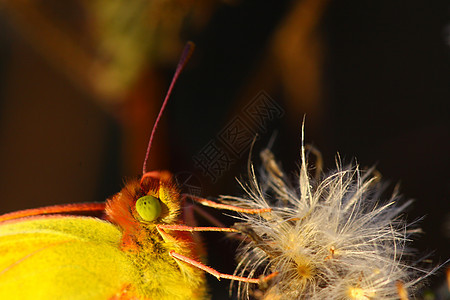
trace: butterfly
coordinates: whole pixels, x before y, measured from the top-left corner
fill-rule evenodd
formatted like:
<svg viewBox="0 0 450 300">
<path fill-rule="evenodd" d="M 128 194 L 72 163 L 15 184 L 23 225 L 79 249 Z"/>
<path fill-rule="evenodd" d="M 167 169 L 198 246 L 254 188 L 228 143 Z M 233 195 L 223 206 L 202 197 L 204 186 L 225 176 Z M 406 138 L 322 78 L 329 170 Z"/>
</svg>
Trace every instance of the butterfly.
<svg viewBox="0 0 450 300">
<path fill-rule="evenodd" d="M 192 43 L 187 43 L 152 130 L 143 166 L 143 174 L 140 180 L 130 180 L 121 191 L 103 203 L 83 203 L 58 205 L 13 212 L 0 216 L 0 299 L 7 299 L 203 299 L 208 297 L 205 276 L 205 272 L 217 277 L 259 284 L 263 279 L 249 278 L 220 273 L 202 263 L 200 255 L 202 251 L 200 244 L 195 242 L 192 232 L 205 231 L 238 232 L 236 229 L 221 227 L 193 227 L 185 224 L 182 210 L 185 199 L 189 197 L 199 204 L 216 208 L 255 214 L 266 212 L 267 209 L 245 209 L 197 197 L 180 194 L 171 174 L 166 171 L 147 171 L 146 166 L 155 131 L 175 83 L 195 47 Z M 82 212 L 104 212 L 105 218 L 100 218 L 68 214 Z"/>
</svg>

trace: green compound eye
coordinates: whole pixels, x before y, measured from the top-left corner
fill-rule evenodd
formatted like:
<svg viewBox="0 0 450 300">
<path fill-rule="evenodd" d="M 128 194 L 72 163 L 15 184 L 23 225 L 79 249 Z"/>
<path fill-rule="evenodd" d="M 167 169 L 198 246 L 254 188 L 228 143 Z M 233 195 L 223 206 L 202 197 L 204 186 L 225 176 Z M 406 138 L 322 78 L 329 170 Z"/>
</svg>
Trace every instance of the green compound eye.
<svg viewBox="0 0 450 300">
<path fill-rule="evenodd" d="M 146 221 L 152 221 L 159 217 L 159 216 L 161 212 L 161 205 L 159 199 L 155 197 L 148 195 L 138 199 L 136 203 L 136 210 L 140 216 L 140 217 Z"/>
</svg>

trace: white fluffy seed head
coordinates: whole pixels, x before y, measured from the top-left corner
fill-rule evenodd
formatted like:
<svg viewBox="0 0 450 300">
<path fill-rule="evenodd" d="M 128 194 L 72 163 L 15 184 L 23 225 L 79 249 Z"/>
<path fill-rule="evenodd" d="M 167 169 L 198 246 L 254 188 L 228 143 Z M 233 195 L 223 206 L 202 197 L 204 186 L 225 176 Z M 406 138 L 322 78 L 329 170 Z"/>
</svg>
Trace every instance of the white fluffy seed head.
<svg viewBox="0 0 450 300">
<path fill-rule="evenodd" d="M 383 189 L 373 169 L 361 172 L 358 167 L 343 167 L 338 161 L 336 170 L 315 180 L 309 174 L 304 148 L 302 146 L 302 160 L 297 184 L 291 185 L 275 161 L 271 152 L 266 150 L 261 154 L 264 167 L 261 172 L 261 178 L 258 183 L 252 166 L 250 172 L 250 183 L 242 185 L 248 195 L 244 197 L 223 196 L 223 200 L 237 206 L 252 208 L 272 208 L 271 212 L 258 215 L 243 214 L 238 217 L 241 221 L 234 225 L 249 237 L 248 241 L 242 244 L 238 258 L 238 265 L 235 274 L 242 276 L 254 277 L 279 272 L 269 283 L 256 286 L 238 282 L 238 298 L 281 299 L 400 299 L 400 293 L 414 293 L 414 286 L 421 278 L 419 273 L 424 272 L 421 277 L 426 277 L 428 273 L 413 266 L 411 251 L 406 247 L 409 237 L 410 228 L 400 216 L 411 201 L 398 205 L 399 197 L 395 194 L 385 202 L 380 199 Z"/>
</svg>

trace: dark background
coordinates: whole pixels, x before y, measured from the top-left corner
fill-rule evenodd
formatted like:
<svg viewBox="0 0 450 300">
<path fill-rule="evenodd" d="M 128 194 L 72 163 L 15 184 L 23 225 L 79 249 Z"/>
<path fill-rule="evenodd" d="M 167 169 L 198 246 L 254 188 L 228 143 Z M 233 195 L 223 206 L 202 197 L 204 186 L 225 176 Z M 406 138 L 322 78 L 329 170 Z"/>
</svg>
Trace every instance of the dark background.
<svg viewBox="0 0 450 300">
<path fill-rule="evenodd" d="M 298 170 L 301 122 L 306 112 L 305 132 L 307 143 L 312 143 L 321 151 L 325 161 L 325 170 L 333 169 L 337 151 L 345 162 L 356 161 L 363 166 L 375 165 L 391 186 L 401 182 L 401 192 L 406 199 L 416 199 L 406 217 L 410 222 L 425 216 L 420 223 L 424 234 L 412 244 L 423 255 L 433 250 L 433 266 L 449 257 L 450 217 L 450 90 L 449 1 L 414 1 L 330 1 L 313 33 L 320 41 L 320 95 L 316 109 L 304 110 L 289 99 L 284 89 L 276 85 L 266 92 L 284 108 L 285 116 L 270 123 L 256 144 L 253 156 L 257 164 L 259 151 L 265 147 L 274 131 L 278 132 L 273 151 L 287 173 L 293 174 Z M 104 108 L 89 95 L 81 91 L 42 58 L 5 16 L 0 23 L 0 190 L 1 212 L 59 203 L 100 201 L 119 191 L 125 178 L 139 175 L 140 169 L 128 173 L 123 166 L 123 145 L 127 132 L 114 114 Z M 193 58 L 177 84 L 161 124 L 161 133 L 154 143 L 165 143 L 168 149 L 157 168 L 164 168 L 174 173 L 185 172 L 195 175 L 204 195 L 213 199 L 221 194 L 241 195 L 235 178 L 246 174 L 246 154 L 214 183 L 196 167 L 193 159 L 237 114 L 240 108 L 259 90 L 268 90 L 263 81 L 252 80 L 268 69 L 260 68 L 267 56 L 272 34 L 297 2 L 287 1 L 243 1 L 236 4 L 218 6 L 202 29 L 193 33 L 188 30 L 180 32 L 180 41 L 192 40 L 198 46 Z M 219 234 L 210 233 L 205 235 L 211 264 L 222 271 L 233 272 L 230 258 L 234 245 Z M 156 69 L 164 86 L 158 99 L 148 99 L 159 106 L 175 66 L 157 65 Z M 227 282 L 218 283 L 211 279 L 215 299 L 226 298 Z M 433 285 L 440 284 L 442 276 L 430 280 Z M 148 121 L 153 124 L 154 115 Z"/>
</svg>

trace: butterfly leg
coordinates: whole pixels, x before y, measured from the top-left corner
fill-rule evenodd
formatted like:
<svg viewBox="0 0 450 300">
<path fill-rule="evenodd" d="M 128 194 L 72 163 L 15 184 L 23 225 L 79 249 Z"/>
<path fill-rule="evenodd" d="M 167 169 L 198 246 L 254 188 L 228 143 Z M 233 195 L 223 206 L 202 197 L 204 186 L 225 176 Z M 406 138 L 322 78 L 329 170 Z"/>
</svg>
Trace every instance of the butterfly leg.
<svg viewBox="0 0 450 300">
<path fill-rule="evenodd" d="M 183 205 L 183 209 L 185 217 L 186 224 L 193 227 L 197 227 L 197 223 L 194 215 L 194 211 L 204 218 L 210 223 L 216 226 L 216 227 L 225 228 L 228 226 L 221 222 L 215 217 L 198 205 L 192 204 L 187 205 Z M 236 234 L 236 232 L 226 232 L 225 234 L 228 238 L 233 239 L 239 240 L 241 241 L 247 239 L 241 235 Z M 194 239 L 201 241 L 200 235 L 195 235 Z"/>
<path fill-rule="evenodd" d="M 184 225 L 174 225 L 166 224 L 168 225 L 160 224 L 156 226 L 159 232 L 160 231 L 168 230 L 177 231 L 181 231 L 196 232 L 200 231 L 205 232 L 205 231 L 224 232 L 240 232 L 236 229 L 224 227 L 195 227 Z"/>
<path fill-rule="evenodd" d="M 201 263 L 195 260 L 180 254 L 172 250 L 169 253 L 170 256 L 180 261 L 187 263 L 204 271 L 214 276 L 219 280 L 222 278 L 250 283 L 261 283 L 271 279 L 277 275 L 277 273 L 273 273 L 263 278 L 250 278 L 233 275 L 221 273 L 216 270 Z"/>
<path fill-rule="evenodd" d="M 208 227 L 194 227 L 183 225 L 166 225 L 160 224 L 156 226 L 156 228 L 165 242 L 169 242 L 176 243 L 176 238 L 165 231 L 173 230 L 174 231 L 184 231 L 193 232 L 204 231 L 235 232 L 239 232 L 235 229 L 230 228 Z M 202 249 L 197 249 L 200 250 L 201 253 Z"/>
<path fill-rule="evenodd" d="M 202 205 L 218 209 L 228 210 L 238 212 L 252 214 L 257 214 L 269 212 L 273 209 L 270 208 L 265 208 L 257 209 L 243 208 L 231 205 L 223 204 L 219 203 L 203 198 L 198 197 L 193 195 L 185 194 L 182 195 L 183 198 L 187 198 L 187 197 Z"/>
<path fill-rule="evenodd" d="M 210 223 L 218 227 L 226 227 L 226 225 L 224 224 L 215 217 L 202 208 L 197 205 L 193 204 L 184 204 L 183 207 L 186 223 L 187 224 L 195 224 L 196 226 L 196 219 L 194 215 L 194 212 L 198 214 L 205 219 Z M 185 200 L 184 198 L 183 201 Z"/>
<path fill-rule="evenodd" d="M 194 203 L 194 205 L 183 205 L 185 208 L 185 213 L 187 217 L 186 221 L 193 220 L 192 224 L 196 224 L 195 219 L 193 215 L 193 211 L 194 211 L 204 218 L 209 222 L 217 227 L 226 228 L 227 226 L 220 221 L 215 217 L 209 213 L 204 209 Z M 232 239 L 245 240 L 246 238 L 241 235 L 236 235 L 236 232 L 230 232 L 227 230 L 226 236 Z M 189 198 L 196 197 L 188 194 L 183 194 L 182 199 L 183 203 L 186 203 L 186 199 Z M 214 202 L 209 200 L 204 199 L 209 202 L 216 204 L 218 204 Z M 202 198 L 197 197 L 198 199 L 202 199 Z M 232 207 L 234 208 L 234 206 L 230 206 Z M 212 205 L 207 205 L 210 206 Z"/>
</svg>

